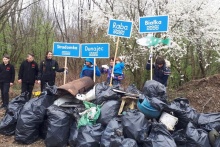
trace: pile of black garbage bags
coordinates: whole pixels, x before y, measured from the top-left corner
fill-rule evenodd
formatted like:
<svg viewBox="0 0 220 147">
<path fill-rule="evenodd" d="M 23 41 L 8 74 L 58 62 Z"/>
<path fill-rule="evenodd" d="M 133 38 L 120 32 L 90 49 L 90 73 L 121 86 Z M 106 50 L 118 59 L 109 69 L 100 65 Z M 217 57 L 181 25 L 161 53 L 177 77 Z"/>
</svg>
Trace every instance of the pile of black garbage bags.
<svg viewBox="0 0 220 147">
<path fill-rule="evenodd" d="M 108 86 L 105 82 L 96 84 L 96 88 L 95 92 L 96 96 L 95 100 L 89 101 L 92 103 L 100 106 L 100 115 L 94 124 L 78 126 L 78 122 L 82 114 L 86 109 L 84 106 L 82 101 L 77 101 L 70 107 L 63 107 L 55 105 L 54 101 L 58 99 L 57 90 L 57 86 L 47 87 L 46 90 L 37 98 L 33 98 L 27 102 L 26 101 L 27 94 L 23 93 L 12 100 L 8 106 L 5 114 L 0 123 L 0 133 L 6 135 L 15 135 L 15 141 L 22 144 L 30 144 L 40 139 L 44 139 L 45 146 L 50 147 L 64 147 L 68 146 L 73 147 L 220 147 L 220 138 L 219 134 L 220 128 L 220 113 L 209 113 L 211 114 L 198 113 L 195 109 L 191 107 L 187 98 L 177 98 L 171 101 L 168 101 L 166 93 L 166 87 L 159 83 L 153 80 L 145 82 L 143 89 L 139 90 L 133 85 L 128 86 L 125 93 L 116 92 L 112 89 L 122 89 L 118 86 Z M 147 99 L 150 103 L 151 106 L 160 112 L 166 112 L 178 118 L 178 121 L 173 131 L 167 129 L 166 125 L 160 122 L 158 117 L 155 118 L 149 117 L 137 109 L 130 110 L 130 109 L 123 111 L 121 115 L 118 115 L 122 98 L 125 95 L 134 94 L 138 95 L 138 99 Z"/>
</svg>

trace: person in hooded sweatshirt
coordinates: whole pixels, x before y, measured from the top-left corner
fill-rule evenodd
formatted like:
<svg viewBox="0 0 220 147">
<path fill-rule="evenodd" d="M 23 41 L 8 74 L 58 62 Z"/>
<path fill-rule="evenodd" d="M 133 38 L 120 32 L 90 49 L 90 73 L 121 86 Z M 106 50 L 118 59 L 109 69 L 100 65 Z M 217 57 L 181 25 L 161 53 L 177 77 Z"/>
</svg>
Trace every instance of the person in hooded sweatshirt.
<svg viewBox="0 0 220 147">
<path fill-rule="evenodd" d="M 110 84 L 110 80 L 112 76 L 112 85 L 118 85 L 118 84 L 120 85 L 122 80 L 124 79 L 123 68 L 124 70 L 124 62 L 121 62 L 123 61 L 119 58 L 116 58 L 115 61 L 114 72 L 112 73 L 113 66 L 114 62 L 114 57 L 111 57 L 110 60 L 110 66 L 104 65 L 103 65 L 101 69 L 101 73 L 106 74 L 107 74 L 107 78 L 106 82 L 109 84 Z"/>
<path fill-rule="evenodd" d="M 45 88 L 46 83 L 50 86 L 56 85 L 55 84 L 56 72 L 63 72 L 67 70 L 67 67 L 61 68 L 60 69 L 57 61 L 52 59 L 53 55 L 51 51 L 47 51 L 46 53 L 45 60 L 41 61 L 39 70 L 38 83 L 42 84 L 41 85 L 41 90 L 42 92 Z"/>
<path fill-rule="evenodd" d="M 86 58 L 85 61 L 85 63 L 80 74 L 80 78 L 84 77 L 86 76 L 91 78 L 92 79 L 93 79 L 94 73 L 94 59 L 92 58 Z M 101 73 L 97 65 L 95 65 L 95 75 L 99 77 L 101 74 Z"/>
<path fill-rule="evenodd" d="M 30 100 L 34 86 L 35 82 L 36 84 L 38 79 L 38 74 L 39 68 L 38 70 L 38 65 L 34 60 L 34 55 L 30 53 L 27 56 L 26 60 L 23 61 L 20 66 L 19 70 L 18 79 L 18 83 L 21 83 L 21 93 L 26 92 L 27 90 L 28 94 L 28 100 Z"/>
<path fill-rule="evenodd" d="M 155 62 L 155 64 L 153 64 L 153 68 L 154 72 L 153 76 L 153 80 L 160 82 L 162 84 L 167 87 L 167 81 L 170 74 L 171 74 L 170 65 L 166 64 L 165 59 L 163 57 L 159 56 L 158 56 Z M 148 70 L 150 70 L 150 58 L 152 57 L 149 57 L 149 59 L 147 63 L 146 68 Z"/>
<path fill-rule="evenodd" d="M 8 55 L 4 55 L 3 58 L 3 62 L 4 63 L 0 64 L 0 83 L 1 95 L 2 103 L 3 103 L 0 108 L 2 108 L 6 109 L 8 105 L 9 101 L 9 89 L 11 85 L 12 87 L 14 82 L 15 76 L 15 70 L 13 65 L 11 65 L 9 61 L 10 61 L 10 57 Z"/>
</svg>

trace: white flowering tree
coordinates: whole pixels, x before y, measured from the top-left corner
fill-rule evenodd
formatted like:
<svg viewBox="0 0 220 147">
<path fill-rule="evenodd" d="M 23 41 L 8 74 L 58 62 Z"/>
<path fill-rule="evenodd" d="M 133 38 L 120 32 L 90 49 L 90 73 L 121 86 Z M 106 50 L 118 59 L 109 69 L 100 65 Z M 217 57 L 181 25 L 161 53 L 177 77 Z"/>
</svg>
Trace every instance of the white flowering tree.
<svg viewBox="0 0 220 147">
<path fill-rule="evenodd" d="M 133 21 L 133 28 L 131 38 L 120 38 L 119 50 L 118 55 L 124 58 L 126 65 L 126 81 L 130 83 L 134 82 L 140 87 L 143 85 L 144 81 L 150 79 L 149 73 L 145 69 L 149 54 L 149 48 L 137 44 L 135 40 L 149 35 L 145 33 L 139 34 L 139 18 L 144 16 L 169 15 L 169 31 L 165 33 L 158 33 L 152 34 L 159 39 L 171 38 L 171 43 L 169 46 L 160 44 L 154 47 L 153 54 L 153 60 L 158 55 L 162 55 L 171 61 L 172 74 L 169 81 L 169 86 L 177 86 L 184 82 L 193 79 L 204 77 L 208 75 L 220 72 L 218 67 L 220 54 L 219 50 L 220 24 L 220 5 L 219 0 L 128 0 L 79 0 L 75 1 L 69 0 L 48 0 L 44 1 L 36 0 L 4 0 L 0 2 L 0 45 L 5 49 L 12 47 L 13 51 L 10 51 L 14 54 L 12 60 L 18 62 L 23 49 L 31 47 L 35 53 L 42 54 L 37 49 L 43 47 L 49 50 L 53 40 L 59 41 L 84 43 L 85 42 L 109 42 L 111 45 L 111 54 L 114 55 L 114 49 L 116 45 L 116 37 L 108 36 L 107 31 L 109 19 L 116 19 L 129 21 Z M 79 61 L 70 63 L 75 67 Z M 13 59 L 16 55 L 17 60 Z M 102 60 L 97 61 L 102 63 Z"/>
<path fill-rule="evenodd" d="M 139 17 L 161 15 L 169 15 L 169 31 L 166 33 L 161 33 L 153 34 L 157 37 L 162 38 L 170 37 L 172 43 L 168 46 L 159 45 L 154 48 L 154 59 L 156 55 L 162 55 L 171 61 L 172 70 L 171 81 L 179 85 L 183 79 L 186 81 L 192 79 L 204 77 L 209 74 L 217 73 L 216 66 L 211 67 L 211 65 L 219 61 L 219 45 L 220 29 L 219 25 L 220 17 L 220 5 L 218 0 L 208 1 L 210 0 L 150 0 L 139 0 L 135 1 L 131 0 L 92 0 L 93 4 L 94 4 L 93 9 L 88 10 L 84 10 L 84 19 L 90 20 L 92 27 L 97 31 L 100 29 L 107 30 L 109 19 L 115 18 L 113 19 L 129 20 L 133 21 L 133 28 L 132 37 L 129 39 L 120 39 L 120 51 L 119 55 L 123 56 L 125 59 L 127 69 L 133 74 L 134 80 L 137 84 L 142 84 L 137 82 L 148 79 L 145 72 L 145 67 L 149 52 L 149 48 L 137 45 L 136 43 L 136 39 L 141 38 L 147 35 L 138 33 L 139 25 Z M 115 41 L 115 37 L 111 38 Z"/>
</svg>

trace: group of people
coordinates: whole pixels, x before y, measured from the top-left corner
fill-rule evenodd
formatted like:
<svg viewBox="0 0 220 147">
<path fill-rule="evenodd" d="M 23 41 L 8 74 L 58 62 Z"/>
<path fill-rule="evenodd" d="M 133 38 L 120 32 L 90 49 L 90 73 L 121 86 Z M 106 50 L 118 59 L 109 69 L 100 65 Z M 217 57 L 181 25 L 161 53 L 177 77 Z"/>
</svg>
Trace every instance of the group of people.
<svg viewBox="0 0 220 147">
<path fill-rule="evenodd" d="M 87 77 L 91 77 L 93 80 L 94 72 L 94 66 L 95 66 L 95 75 L 99 77 L 102 74 L 107 74 L 107 81 L 106 79 L 107 84 L 118 85 L 116 84 L 121 84 L 121 80 L 125 79 L 124 78 L 124 72 L 123 74 L 124 67 L 124 63 L 120 58 L 116 58 L 114 62 L 114 57 L 111 57 L 110 60 L 110 66 L 106 65 L 103 65 L 100 71 L 99 67 L 97 65 L 94 65 L 94 60 L 93 58 L 86 58 L 85 60 L 85 64 L 80 74 L 80 78 L 87 76 Z M 115 62 L 115 66 L 114 64 Z M 111 80 L 112 78 L 112 82 Z"/>
<path fill-rule="evenodd" d="M 51 51 L 46 51 L 46 55 L 44 60 L 40 62 L 40 67 L 34 60 L 34 55 L 30 53 L 28 54 L 26 59 L 21 63 L 18 74 L 18 81 L 21 85 L 21 93 L 28 92 L 28 101 L 31 97 L 35 82 L 41 86 L 41 90 L 42 92 L 45 88 L 46 83 L 51 86 L 55 85 L 56 72 L 62 72 L 67 71 L 68 67 L 59 68 L 57 61 L 52 59 L 53 55 Z M 107 74 L 107 78 L 106 82 L 109 84 L 116 85 L 121 84 L 121 82 L 124 78 L 124 72 L 123 72 L 125 64 L 120 58 L 110 57 L 110 65 L 103 65 L 100 69 L 96 64 L 94 65 L 94 58 L 86 58 L 85 63 L 80 74 L 80 78 L 87 76 L 93 79 L 94 75 L 94 68 L 95 70 L 95 76 L 101 76 L 101 74 Z M 0 85 L 2 104 L 0 108 L 7 108 L 9 101 L 9 88 L 13 85 L 15 78 L 15 71 L 14 66 L 10 64 L 10 57 L 7 55 L 3 55 L 3 62 L 0 66 Z M 153 79 L 167 86 L 167 80 L 170 73 L 170 68 L 166 64 L 165 60 L 161 57 L 158 57 L 154 65 L 153 66 L 154 70 L 154 74 Z M 148 60 L 146 67 L 147 70 L 150 70 L 150 60 Z"/>
<path fill-rule="evenodd" d="M 51 51 L 46 52 L 45 60 L 40 62 L 40 66 L 38 68 L 38 64 L 34 61 L 34 55 L 30 53 L 27 56 L 26 60 L 23 61 L 20 66 L 18 74 L 18 81 L 21 85 L 21 93 L 26 92 L 28 93 L 27 99 L 28 101 L 31 97 L 35 82 L 36 83 L 41 85 L 41 90 L 42 92 L 45 87 L 45 86 L 48 82 L 49 85 L 54 85 L 55 83 L 56 72 L 63 72 L 68 68 L 59 68 L 57 61 L 52 59 L 53 55 Z M 14 67 L 10 62 L 10 58 L 8 55 L 4 55 L 3 58 L 3 62 L 0 66 L 0 86 L 1 94 L 2 104 L 0 108 L 7 108 L 9 101 L 9 87 L 13 85 L 15 78 L 15 71 Z"/>
<path fill-rule="evenodd" d="M 102 72 L 107 74 L 107 78 L 106 82 L 109 84 L 116 85 L 121 84 L 121 80 L 125 79 L 124 78 L 124 72 L 123 74 L 124 66 L 125 66 L 121 59 L 120 58 L 116 58 L 114 62 L 114 57 L 111 57 L 110 60 L 110 66 L 104 65 L 102 66 L 101 71 L 99 69 L 97 65 L 95 65 L 95 72 L 96 76 L 100 76 Z M 153 80 L 154 80 L 159 82 L 165 86 L 167 87 L 167 82 L 168 78 L 171 73 L 170 66 L 170 62 L 164 59 L 163 57 L 159 56 L 156 59 L 155 64 L 152 65 L 153 71 L 154 69 Z M 91 58 L 87 58 L 85 61 L 85 64 L 80 75 L 80 78 L 86 76 L 91 77 L 93 80 L 94 66 L 93 68 L 94 61 L 95 60 Z M 150 62 L 152 57 L 151 55 L 146 65 L 146 69 L 148 70 L 151 70 Z M 115 66 L 114 64 L 115 62 Z M 111 80 L 112 78 L 112 82 Z"/>
</svg>

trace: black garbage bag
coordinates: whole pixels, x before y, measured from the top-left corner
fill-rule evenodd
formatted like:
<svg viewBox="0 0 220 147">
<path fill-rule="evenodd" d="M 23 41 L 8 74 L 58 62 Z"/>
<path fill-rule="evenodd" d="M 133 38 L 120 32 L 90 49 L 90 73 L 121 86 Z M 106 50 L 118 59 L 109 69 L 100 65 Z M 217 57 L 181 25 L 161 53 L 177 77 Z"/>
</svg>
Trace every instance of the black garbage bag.
<svg viewBox="0 0 220 147">
<path fill-rule="evenodd" d="M 77 143 L 78 130 L 77 126 L 77 122 L 75 120 L 72 124 L 71 128 L 70 129 L 70 134 L 68 142 L 69 142 L 70 147 L 76 147 Z"/>
<path fill-rule="evenodd" d="M 119 89 L 119 85 L 115 85 L 111 86 L 108 85 L 104 82 L 96 84 L 95 88 L 95 92 L 96 98 L 93 102 L 95 104 L 100 105 L 104 102 L 110 100 L 117 100 L 122 96 L 116 92 L 113 91 L 113 89 Z"/>
<path fill-rule="evenodd" d="M 17 120 L 20 114 L 20 112 L 26 102 L 27 96 L 27 94 L 26 93 L 22 93 L 22 94 L 16 97 L 10 101 L 4 116 L 1 121 L 0 124 L 0 133 L 4 135 L 12 135 L 15 133 L 16 123 L 17 125 Z"/>
<path fill-rule="evenodd" d="M 138 94 L 139 95 L 143 93 L 139 90 L 137 88 L 134 84 L 132 84 L 128 86 L 126 90 L 127 93 Z"/>
<path fill-rule="evenodd" d="M 160 123 L 154 122 L 153 124 L 152 122 L 151 130 L 148 136 L 145 136 L 145 138 L 143 138 L 144 136 L 140 138 L 142 145 L 140 146 L 145 147 L 176 147 L 176 144 L 170 133 L 166 128 L 166 126 Z"/>
<path fill-rule="evenodd" d="M 109 146 L 105 146 L 108 147 L 138 147 L 137 143 L 134 139 L 128 138 L 121 138 L 123 137 L 116 139 L 111 142 Z"/>
<path fill-rule="evenodd" d="M 57 93 L 57 89 L 59 88 L 55 85 L 51 86 L 48 84 L 47 83 L 44 90 L 43 88 L 43 93 L 46 93 L 48 95 L 56 95 Z"/>
<path fill-rule="evenodd" d="M 142 134 L 141 131 L 144 130 L 148 130 L 148 125 L 149 125 L 148 121 L 145 117 L 145 115 L 137 110 L 129 110 L 124 113 L 126 114 L 123 114 L 121 120 L 122 118 L 123 133 L 126 139 L 127 138 L 131 138 L 135 140 L 139 143 L 140 140 L 139 139 L 140 134 Z"/>
<path fill-rule="evenodd" d="M 45 139 L 47 134 L 48 126 L 48 121 L 47 123 L 48 119 L 47 121 L 48 118 L 46 114 L 45 116 L 42 123 L 40 124 L 39 129 L 39 137 L 43 139 Z"/>
<path fill-rule="evenodd" d="M 187 147 L 187 146 L 186 131 L 182 129 L 180 130 L 175 131 L 172 135 L 172 139 L 173 138 L 175 142 L 178 147 L 180 146 L 183 147 Z"/>
<path fill-rule="evenodd" d="M 169 104 L 164 102 L 159 99 L 155 97 L 154 97 L 150 99 L 149 98 L 150 104 L 150 105 L 159 111 L 162 112 L 163 110 L 168 108 Z"/>
<path fill-rule="evenodd" d="M 220 131 L 220 113 L 210 113 L 208 114 L 200 113 L 198 120 L 198 126 L 201 128 L 206 130 L 207 131 L 211 131 L 213 129 L 217 129 L 215 130 Z"/>
<path fill-rule="evenodd" d="M 48 119 L 48 128 L 46 138 L 44 141 L 45 145 L 48 147 L 63 147 L 67 146 L 70 132 L 70 127 L 72 126 L 74 119 L 73 115 L 74 111 L 74 109 L 72 108 L 63 108 L 55 105 L 51 105 L 48 109 L 47 113 Z"/>
<path fill-rule="evenodd" d="M 154 80 L 150 80 L 146 81 L 142 90 L 143 94 L 148 97 L 150 98 L 155 97 L 159 99 L 164 102 L 167 102 L 166 87 L 162 84 L 161 83 Z"/>
<path fill-rule="evenodd" d="M 89 125 L 80 127 L 78 131 L 77 142 L 77 147 L 99 147 L 100 145 L 101 137 L 104 130 L 104 127 L 99 123 L 94 125 Z"/>
<path fill-rule="evenodd" d="M 212 147 L 220 147 L 220 137 L 218 137 L 215 142 L 214 146 Z"/>
<path fill-rule="evenodd" d="M 186 136 L 187 142 L 187 146 L 194 147 L 211 147 L 209 140 L 208 133 L 204 130 L 196 128 L 191 122 L 189 123 L 188 124 L 186 130 Z"/>
<path fill-rule="evenodd" d="M 55 96 L 50 94 L 54 91 L 51 87 L 52 92 L 49 93 L 49 96 L 46 91 L 41 94 L 38 98 L 34 98 L 30 100 L 24 105 L 22 111 L 21 109 L 20 115 L 17 122 L 15 134 L 15 140 L 18 142 L 26 144 L 30 144 L 37 140 L 39 138 L 39 134 L 40 126 L 43 122 L 46 114 L 46 109 L 51 105 L 52 105 L 55 100 Z M 57 87 L 52 86 L 55 88 Z"/>
<path fill-rule="evenodd" d="M 110 101 L 105 102 L 103 106 L 101 108 L 101 113 L 98 120 L 96 121 L 99 123 L 100 123 L 105 126 L 109 123 L 109 121 L 118 115 L 118 113 L 120 106 L 121 102 L 119 101 L 114 100 L 110 100 Z"/>
<path fill-rule="evenodd" d="M 189 105 L 189 103 L 188 99 L 184 98 L 178 98 L 174 99 L 168 107 L 167 109 L 164 109 L 169 112 L 173 112 L 174 114 L 174 116 L 178 117 L 178 122 L 176 126 L 175 126 L 177 130 L 184 129 L 185 129 L 189 122 L 191 122 L 195 125 L 199 124 L 198 123 L 199 113 L 193 108 Z"/>
<path fill-rule="evenodd" d="M 116 142 L 122 142 L 123 138 L 124 140 L 123 132 L 123 128 L 121 122 L 121 120 L 120 119 L 116 117 L 117 118 L 113 118 L 108 124 L 101 137 L 101 147 L 109 147 L 111 142 L 115 141 Z"/>
</svg>

